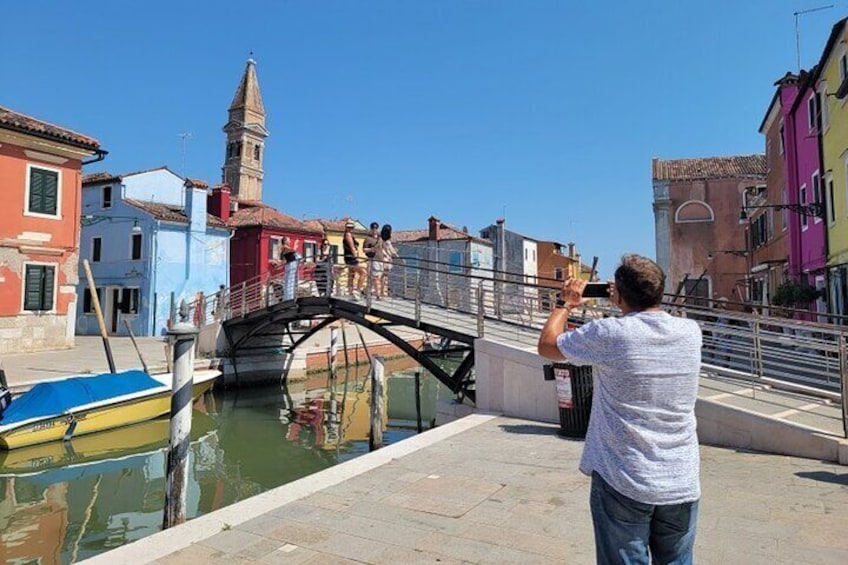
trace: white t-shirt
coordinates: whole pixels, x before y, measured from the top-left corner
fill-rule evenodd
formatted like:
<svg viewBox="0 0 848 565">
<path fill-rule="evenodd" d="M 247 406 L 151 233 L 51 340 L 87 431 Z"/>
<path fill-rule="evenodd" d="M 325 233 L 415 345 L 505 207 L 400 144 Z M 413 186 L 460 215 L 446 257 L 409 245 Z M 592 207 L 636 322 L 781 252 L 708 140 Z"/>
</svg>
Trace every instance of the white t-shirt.
<svg viewBox="0 0 848 565">
<path fill-rule="evenodd" d="M 658 311 L 632 313 L 622 317 L 598 320 L 557 336 L 557 346 L 570 363 L 593 366 L 593 406 L 579 470 L 588 475 L 596 471 L 619 493 L 644 504 L 663 505 L 694 501 L 700 497 L 699 468 L 699 450 L 694 409 L 697 396 L 701 357 L 702 333 L 696 322 Z"/>
</svg>

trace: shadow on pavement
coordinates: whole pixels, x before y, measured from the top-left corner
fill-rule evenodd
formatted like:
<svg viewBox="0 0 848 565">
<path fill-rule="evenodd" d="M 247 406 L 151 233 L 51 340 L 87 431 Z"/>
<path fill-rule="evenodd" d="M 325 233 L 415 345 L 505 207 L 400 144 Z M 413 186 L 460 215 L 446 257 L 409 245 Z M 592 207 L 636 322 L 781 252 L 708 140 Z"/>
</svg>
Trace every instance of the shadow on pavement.
<svg viewBox="0 0 848 565">
<path fill-rule="evenodd" d="M 801 478 L 805 478 L 817 481 L 832 483 L 844 486 L 848 486 L 848 473 L 839 474 L 823 471 L 812 471 L 808 472 L 807 471 L 794 473 Z"/>
</svg>

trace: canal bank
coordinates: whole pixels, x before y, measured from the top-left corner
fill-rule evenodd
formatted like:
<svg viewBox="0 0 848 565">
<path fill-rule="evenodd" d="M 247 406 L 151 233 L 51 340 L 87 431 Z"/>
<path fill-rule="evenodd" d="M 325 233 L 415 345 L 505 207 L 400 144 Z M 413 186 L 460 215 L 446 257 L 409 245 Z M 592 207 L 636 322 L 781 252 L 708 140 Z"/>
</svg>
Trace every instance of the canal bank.
<svg viewBox="0 0 848 565">
<path fill-rule="evenodd" d="M 94 434 L 0 453 L 0 563 L 19 562 L 71 563 L 160 531 L 165 487 L 165 457 L 170 423 L 165 418 Z M 217 391 L 195 402 L 189 456 L 186 509 L 188 518 L 195 518 L 367 453 L 370 422 L 371 384 L 366 366 L 340 370 L 336 380 L 315 373 L 303 381 Z M 384 403 L 387 408 L 383 426 L 383 439 L 388 446 L 416 434 L 416 415 L 410 387 L 415 371 L 387 363 Z M 433 377 L 421 374 L 421 420 L 425 431 L 434 424 L 436 400 L 443 389 Z"/>
<path fill-rule="evenodd" d="M 557 437 L 557 427 L 536 422 L 476 414 L 328 469 L 87 561 L 92 564 L 277 562 L 294 563 L 342 562 L 381 563 L 438 562 L 445 563 L 594 563 L 593 537 L 588 507 L 589 480 L 576 470 L 583 443 Z M 848 563 L 848 480 L 838 465 L 791 457 L 759 454 L 705 446 L 701 448 L 703 493 L 695 562 L 709 564 L 740 563 Z"/>
</svg>

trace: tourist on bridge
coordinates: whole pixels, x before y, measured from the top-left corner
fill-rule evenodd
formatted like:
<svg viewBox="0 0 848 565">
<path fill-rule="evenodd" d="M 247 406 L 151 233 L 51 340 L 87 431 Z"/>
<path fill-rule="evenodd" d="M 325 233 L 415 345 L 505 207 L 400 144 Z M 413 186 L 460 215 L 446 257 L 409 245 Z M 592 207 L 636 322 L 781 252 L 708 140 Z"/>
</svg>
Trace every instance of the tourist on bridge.
<svg viewBox="0 0 848 565">
<path fill-rule="evenodd" d="M 345 229 L 343 239 L 343 246 L 344 260 L 347 271 L 347 285 L 348 295 L 353 298 L 357 297 L 355 292 L 364 289 L 366 272 L 358 259 L 359 245 L 352 232 L 355 225 L 351 220 L 345 223 Z"/>
<path fill-rule="evenodd" d="M 295 298 L 298 279 L 299 255 L 290 240 L 289 236 L 283 236 L 281 244 L 281 252 L 282 258 L 285 262 L 285 269 L 283 291 L 283 300 L 291 300 Z"/>
<path fill-rule="evenodd" d="M 332 294 L 333 256 L 331 246 L 325 234 L 323 238 L 319 249 L 315 273 L 315 277 L 318 289 L 319 296 L 329 296 Z"/>
<path fill-rule="evenodd" d="M 381 228 L 379 241 L 375 247 L 375 254 L 373 260 L 373 270 L 374 278 L 375 298 L 379 299 L 388 295 L 388 279 L 393 266 L 393 257 L 398 256 L 398 253 L 393 245 L 391 240 L 392 234 L 392 225 L 386 224 Z"/>
<path fill-rule="evenodd" d="M 695 321 L 672 316 L 660 309 L 666 276 L 655 262 L 637 255 L 624 255 L 611 284 L 611 301 L 620 308 L 623 316 L 600 319 L 563 333 L 571 309 L 581 306 L 586 281 L 570 278 L 564 282 L 561 296 L 542 331 L 538 346 L 540 354 L 548 358 L 593 367 L 594 395 L 580 470 L 591 477 L 590 505 L 595 535 L 597 563 L 660 563 L 691 564 L 700 496 L 699 469 L 699 450 L 694 409 L 697 396 L 701 356 L 701 331 Z"/>
</svg>

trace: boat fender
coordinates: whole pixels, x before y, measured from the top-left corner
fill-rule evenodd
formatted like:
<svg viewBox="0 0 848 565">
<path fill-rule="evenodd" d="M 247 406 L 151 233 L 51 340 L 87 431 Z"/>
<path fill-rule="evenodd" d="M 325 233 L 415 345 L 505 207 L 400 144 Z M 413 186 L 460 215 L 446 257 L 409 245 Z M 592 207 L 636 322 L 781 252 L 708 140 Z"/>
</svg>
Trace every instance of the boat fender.
<svg viewBox="0 0 848 565">
<path fill-rule="evenodd" d="M 0 420 L 2 420 L 2 416 L 6 408 L 11 404 L 12 400 L 12 396 L 10 391 L 3 386 L 0 386 Z"/>
</svg>

